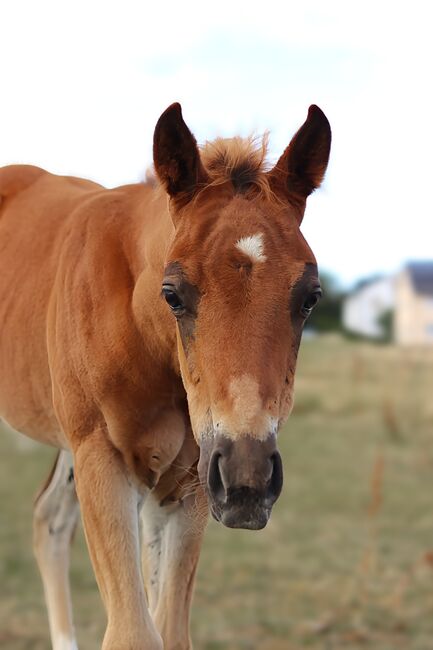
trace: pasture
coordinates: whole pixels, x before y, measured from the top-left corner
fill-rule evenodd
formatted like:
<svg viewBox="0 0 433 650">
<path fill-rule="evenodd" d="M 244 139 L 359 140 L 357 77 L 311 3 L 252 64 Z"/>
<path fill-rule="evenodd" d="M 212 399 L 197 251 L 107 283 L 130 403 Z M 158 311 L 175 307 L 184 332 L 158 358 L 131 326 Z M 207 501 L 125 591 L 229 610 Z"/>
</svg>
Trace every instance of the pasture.
<svg viewBox="0 0 433 650">
<path fill-rule="evenodd" d="M 192 619 L 192 632 L 196 650 L 330 650 L 370 648 L 376 650 L 430 650 L 433 646 L 433 350 L 403 350 L 328 337 L 305 340 L 301 346 L 294 413 L 280 436 L 280 449 L 284 458 L 285 486 L 266 530 L 258 532 L 229 530 L 210 522 L 200 562 Z M 21 441 L 7 433 L 0 438 L 0 648 L 7 650 L 46 650 L 50 642 L 41 585 L 31 550 L 31 503 L 38 486 L 47 473 L 54 453 L 51 449 Z M 77 634 L 80 650 L 97 650 L 106 622 L 80 528 L 73 547 L 71 574 Z"/>
</svg>

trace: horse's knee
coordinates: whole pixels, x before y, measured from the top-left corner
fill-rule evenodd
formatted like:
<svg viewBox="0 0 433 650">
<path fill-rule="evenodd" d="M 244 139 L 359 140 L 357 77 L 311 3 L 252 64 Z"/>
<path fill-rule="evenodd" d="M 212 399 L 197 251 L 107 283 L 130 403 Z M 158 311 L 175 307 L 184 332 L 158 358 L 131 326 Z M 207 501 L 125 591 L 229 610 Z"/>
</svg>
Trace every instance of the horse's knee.
<svg viewBox="0 0 433 650">
<path fill-rule="evenodd" d="M 122 630 L 117 627 L 111 627 L 109 622 L 104 639 L 101 650 L 170 650 L 170 647 L 164 644 L 160 635 L 156 630 L 142 630 L 141 633 L 131 636 L 132 630 Z"/>
</svg>

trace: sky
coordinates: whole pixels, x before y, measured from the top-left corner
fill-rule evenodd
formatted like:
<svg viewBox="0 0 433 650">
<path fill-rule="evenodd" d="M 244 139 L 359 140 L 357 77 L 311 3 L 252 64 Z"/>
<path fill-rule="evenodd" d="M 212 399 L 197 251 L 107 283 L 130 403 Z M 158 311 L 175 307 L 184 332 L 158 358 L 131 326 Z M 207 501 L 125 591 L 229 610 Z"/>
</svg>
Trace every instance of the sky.
<svg viewBox="0 0 433 650">
<path fill-rule="evenodd" d="M 0 3 L 0 164 L 33 163 L 56 173 L 88 177 L 109 187 L 141 180 L 151 161 L 153 128 L 161 112 L 174 101 L 182 103 L 184 118 L 200 143 L 219 137 L 270 131 L 269 159 L 276 161 L 306 116 L 309 104 L 318 104 L 329 118 L 333 133 L 331 160 L 323 187 L 310 197 L 302 229 L 322 269 L 334 273 L 345 287 L 366 276 L 398 270 L 407 260 L 433 258 L 431 193 L 433 118 L 431 13 L 430 2 L 313 0 L 192 2 L 94 1 L 9 0 Z"/>
</svg>

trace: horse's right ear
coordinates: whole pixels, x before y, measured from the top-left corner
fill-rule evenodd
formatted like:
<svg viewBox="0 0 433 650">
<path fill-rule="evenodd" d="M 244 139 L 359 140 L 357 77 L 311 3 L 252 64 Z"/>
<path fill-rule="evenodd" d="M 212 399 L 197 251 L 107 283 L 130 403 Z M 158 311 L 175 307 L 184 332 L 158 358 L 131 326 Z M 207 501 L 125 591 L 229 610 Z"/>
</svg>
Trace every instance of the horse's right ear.
<svg viewBox="0 0 433 650">
<path fill-rule="evenodd" d="M 206 179 L 206 174 L 201 162 L 196 140 L 184 121 L 182 115 L 180 103 L 174 103 L 168 107 L 160 117 L 155 128 L 153 146 L 153 154 L 155 170 L 167 192 L 172 198 L 190 197 L 200 184 L 204 183 Z"/>
</svg>

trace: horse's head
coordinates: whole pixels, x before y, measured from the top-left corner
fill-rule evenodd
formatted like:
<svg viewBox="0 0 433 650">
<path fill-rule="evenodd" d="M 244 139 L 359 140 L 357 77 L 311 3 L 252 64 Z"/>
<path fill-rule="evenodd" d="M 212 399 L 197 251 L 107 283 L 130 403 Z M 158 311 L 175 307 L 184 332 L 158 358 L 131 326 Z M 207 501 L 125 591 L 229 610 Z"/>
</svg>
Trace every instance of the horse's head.
<svg viewBox="0 0 433 650">
<path fill-rule="evenodd" d="M 229 527 L 259 529 L 266 525 L 271 509 L 282 489 L 282 463 L 277 447 L 277 432 L 292 410 L 293 385 L 297 354 L 304 322 L 320 297 L 320 288 L 315 257 L 299 230 L 307 197 L 322 181 L 328 161 L 331 137 L 329 123 L 320 109 L 312 105 L 306 120 L 272 170 L 264 170 L 264 147 L 239 139 L 215 141 L 199 151 L 195 140 L 182 118 L 180 105 L 172 104 L 157 122 L 154 139 L 154 161 L 156 171 L 170 198 L 170 210 L 174 226 L 174 236 L 169 246 L 162 288 L 162 293 L 177 321 L 178 356 L 194 434 L 200 447 L 199 474 L 206 486 L 213 516 Z"/>
</svg>

